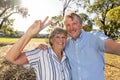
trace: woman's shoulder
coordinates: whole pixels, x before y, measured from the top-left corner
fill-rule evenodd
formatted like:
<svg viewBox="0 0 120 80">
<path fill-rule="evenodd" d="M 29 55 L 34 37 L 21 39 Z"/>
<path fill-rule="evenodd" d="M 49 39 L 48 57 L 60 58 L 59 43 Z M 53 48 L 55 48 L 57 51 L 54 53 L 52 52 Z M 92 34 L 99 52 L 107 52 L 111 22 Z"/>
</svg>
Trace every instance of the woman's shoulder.
<svg viewBox="0 0 120 80">
<path fill-rule="evenodd" d="M 37 48 L 34 49 L 29 51 L 26 51 L 26 55 L 29 55 L 27 56 L 32 55 L 43 54 L 47 53 L 48 49 L 44 50 Z"/>
</svg>

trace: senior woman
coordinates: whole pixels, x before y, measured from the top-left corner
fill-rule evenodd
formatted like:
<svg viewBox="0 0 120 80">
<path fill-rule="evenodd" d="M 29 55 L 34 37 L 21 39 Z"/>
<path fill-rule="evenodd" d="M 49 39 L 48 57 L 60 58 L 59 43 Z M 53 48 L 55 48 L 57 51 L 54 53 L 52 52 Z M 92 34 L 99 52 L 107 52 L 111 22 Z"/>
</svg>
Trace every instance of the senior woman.
<svg viewBox="0 0 120 80">
<path fill-rule="evenodd" d="M 6 55 L 6 59 L 11 62 L 15 64 L 20 65 L 29 64 L 32 69 L 33 67 L 36 73 L 37 79 L 38 80 L 71 80 L 71 76 L 69 63 L 67 58 L 63 50 L 66 44 L 66 41 L 67 35 L 66 31 L 60 28 L 56 28 L 51 34 L 49 38 L 49 40 L 51 47 L 46 50 L 41 50 L 37 48 L 33 50 L 25 52 L 23 52 L 23 50 L 28 43 L 34 35 L 38 34 L 41 30 L 50 24 L 52 23 L 49 20 L 47 23 L 48 17 L 46 17 L 44 21 L 36 20 L 29 28 L 26 32 L 13 46 L 8 52 Z"/>
</svg>

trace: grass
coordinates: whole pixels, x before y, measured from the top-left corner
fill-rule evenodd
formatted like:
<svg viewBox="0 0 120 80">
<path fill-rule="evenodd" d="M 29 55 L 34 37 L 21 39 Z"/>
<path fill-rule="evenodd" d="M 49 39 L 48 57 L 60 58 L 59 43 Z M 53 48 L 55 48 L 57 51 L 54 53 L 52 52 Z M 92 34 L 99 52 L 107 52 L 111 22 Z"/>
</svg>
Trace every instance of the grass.
<svg viewBox="0 0 120 80">
<path fill-rule="evenodd" d="M 15 80 L 15 77 L 18 80 L 36 80 L 34 79 L 35 77 L 33 72 L 30 72 L 30 71 L 20 67 L 21 66 L 17 67 L 14 65 L 7 63 L 3 61 L 2 60 L 1 62 L 2 58 L 0 58 L 0 80 L 13 80 L 14 77 L 14 80 Z M 106 63 L 105 70 L 105 80 L 120 80 L 120 56 L 112 54 L 109 54 L 105 53 L 105 65 Z M 1 56 L 5 55 L 8 50 L 12 47 L 12 45 L 8 45 L 7 43 L 14 43 L 20 38 L 0 38 L 0 43 L 6 44 L 5 46 L 0 46 L 0 56 Z M 34 48 L 40 44 L 39 42 L 48 42 L 48 39 L 46 38 L 32 38 L 31 43 L 28 44 L 26 48 L 26 50 L 30 50 L 30 49 Z M 119 40 L 116 41 L 120 42 L 120 38 Z"/>
<path fill-rule="evenodd" d="M 8 38 L 10 37 L 4 38 L 5 37 L 1 38 L 0 39 L 0 43 L 14 43 L 20 39 L 18 38 Z M 35 42 L 48 42 L 48 39 L 46 38 L 32 38 L 32 40 L 30 41 Z"/>
<path fill-rule="evenodd" d="M 0 43 L 11 43 L 15 42 L 20 38 L 0 38 Z"/>
<path fill-rule="evenodd" d="M 19 40 L 19 38 L 15 38 L 7 37 L 0 37 L 0 43 L 14 43 Z M 32 37 L 31 42 L 48 42 L 48 38 L 33 38 Z M 116 40 L 119 42 L 120 42 L 120 39 Z"/>
</svg>

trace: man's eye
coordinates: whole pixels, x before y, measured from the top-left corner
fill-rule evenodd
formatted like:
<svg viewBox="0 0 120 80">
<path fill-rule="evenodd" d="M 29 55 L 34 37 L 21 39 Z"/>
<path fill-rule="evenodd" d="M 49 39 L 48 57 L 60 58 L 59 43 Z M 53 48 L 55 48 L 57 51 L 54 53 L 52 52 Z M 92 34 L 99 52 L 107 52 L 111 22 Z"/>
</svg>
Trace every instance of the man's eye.
<svg viewBox="0 0 120 80">
<path fill-rule="evenodd" d="M 78 23 L 73 23 L 73 25 L 76 25 Z"/>
<path fill-rule="evenodd" d="M 61 38 L 58 36 L 54 37 L 57 38 Z"/>
</svg>

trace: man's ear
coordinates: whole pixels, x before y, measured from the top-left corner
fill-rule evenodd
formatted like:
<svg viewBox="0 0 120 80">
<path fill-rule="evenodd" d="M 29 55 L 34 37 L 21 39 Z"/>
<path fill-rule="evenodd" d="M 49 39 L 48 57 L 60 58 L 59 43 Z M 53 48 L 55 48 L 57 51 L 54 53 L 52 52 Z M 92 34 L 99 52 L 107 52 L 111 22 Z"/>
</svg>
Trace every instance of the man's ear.
<svg viewBox="0 0 120 80">
<path fill-rule="evenodd" d="M 65 30 L 66 30 L 66 26 L 65 28 L 64 24 L 62 28 Z"/>
</svg>

